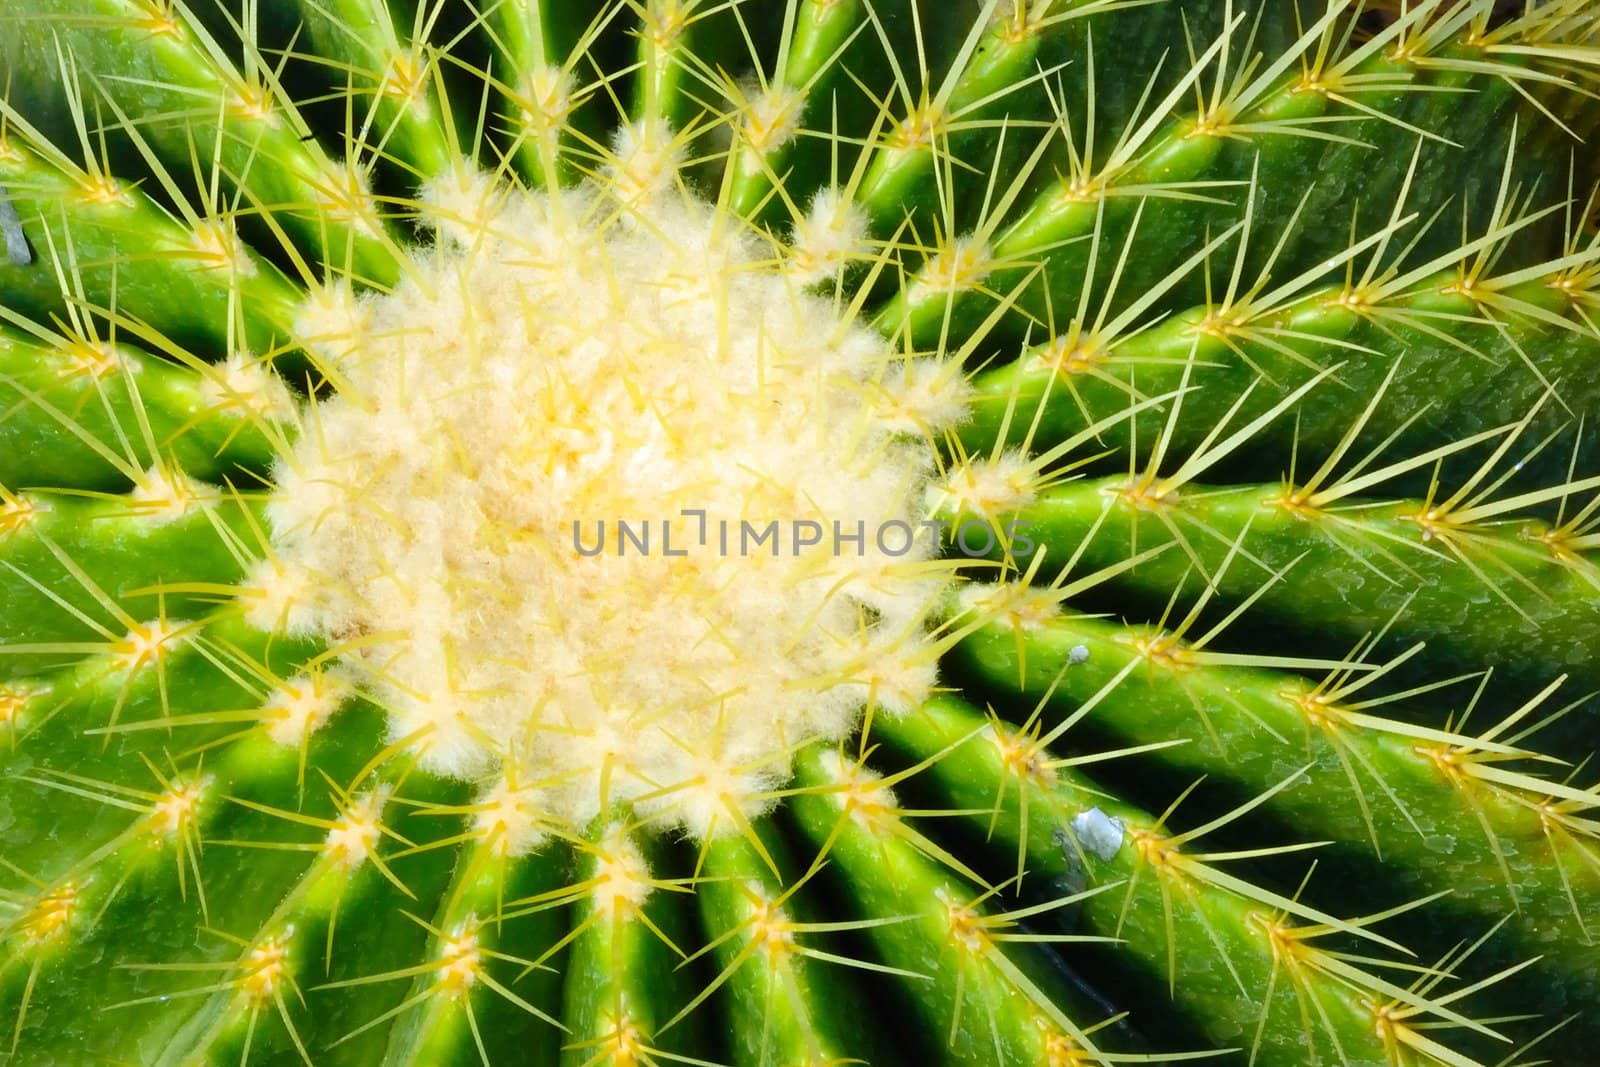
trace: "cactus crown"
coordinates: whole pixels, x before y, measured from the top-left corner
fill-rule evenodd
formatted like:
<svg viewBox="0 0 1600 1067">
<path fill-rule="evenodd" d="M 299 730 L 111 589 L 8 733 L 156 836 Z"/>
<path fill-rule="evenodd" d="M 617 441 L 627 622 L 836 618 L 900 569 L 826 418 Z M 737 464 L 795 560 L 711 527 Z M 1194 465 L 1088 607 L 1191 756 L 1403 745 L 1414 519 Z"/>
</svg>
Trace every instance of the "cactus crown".
<svg viewBox="0 0 1600 1067">
<path fill-rule="evenodd" d="M 250 620 L 346 645 L 337 666 L 390 715 L 392 741 L 417 747 L 424 769 L 474 780 L 497 773 L 530 784 L 528 796 L 557 821 L 583 827 L 619 802 L 708 834 L 728 804 L 750 816 L 787 777 L 790 748 L 804 739 L 843 737 L 869 698 L 901 710 L 928 697 L 936 654 L 924 634 L 942 587 L 927 531 L 915 531 L 933 461 L 929 439 L 896 427 L 932 429 L 923 363 L 904 358 L 790 277 L 787 249 L 757 240 L 676 184 L 670 153 L 639 150 L 661 174 L 620 155 L 602 184 L 533 195 L 487 183 L 438 197 L 428 222 L 444 239 L 406 266 L 407 279 L 390 294 L 308 311 L 303 329 L 337 391 L 319 404 L 274 472 L 271 550 L 255 569 L 262 593 Z"/>
</svg>

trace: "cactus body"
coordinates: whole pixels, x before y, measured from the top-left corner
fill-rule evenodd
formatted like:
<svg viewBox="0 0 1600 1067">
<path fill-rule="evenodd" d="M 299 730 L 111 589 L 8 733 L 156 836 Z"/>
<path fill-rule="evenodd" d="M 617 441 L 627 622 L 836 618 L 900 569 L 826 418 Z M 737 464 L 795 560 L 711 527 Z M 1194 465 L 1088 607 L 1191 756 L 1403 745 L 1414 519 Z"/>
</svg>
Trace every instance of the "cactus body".
<svg viewBox="0 0 1600 1067">
<path fill-rule="evenodd" d="M 0 1013 L 0 1062 L 22 1065 L 881 1064 L 1585 1064 L 1600 1036 L 1600 796 L 1593 782 L 1600 664 L 1600 153 L 1600 22 L 1583 0 L 1366 2 L 767 0 L 334 0 L 11 0 L 0 13 Z"/>
</svg>

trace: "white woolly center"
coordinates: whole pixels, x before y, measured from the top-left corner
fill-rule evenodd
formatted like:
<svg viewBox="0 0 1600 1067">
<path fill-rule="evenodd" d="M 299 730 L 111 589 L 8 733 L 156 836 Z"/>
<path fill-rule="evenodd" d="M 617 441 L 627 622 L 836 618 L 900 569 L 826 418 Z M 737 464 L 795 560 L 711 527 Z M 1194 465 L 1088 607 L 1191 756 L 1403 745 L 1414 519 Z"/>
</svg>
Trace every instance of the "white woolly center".
<svg viewBox="0 0 1600 1067">
<path fill-rule="evenodd" d="M 258 593 L 278 624 L 348 643 L 344 657 L 365 693 L 388 709 L 394 738 L 413 738 L 430 770 L 463 777 L 510 773 L 537 790 L 550 816 L 581 826 L 621 800 L 702 834 L 731 828 L 726 811 L 760 809 L 763 793 L 785 779 L 795 745 L 848 732 L 871 699 L 893 712 L 924 697 L 934 678 L 927 619 L 942 589 L 930 527 L 918 526 L 934 456 L 924 435 L 905 433 L 907 405 L 927 410 L 925 382 L 872 331 L 840 319 L 837 303 L 802 290 L 807 274 L 782 248 L 675 188 L 644 200 L 634 182 L 549 195 L 463 187 L 436 201 L 440 243 L 419 256 L 394 294 L 357 303 L 322 300 L 301 325 L 309 346 L 326 364 L 339 392 L 309 413 L 297 450 L 280 464 L 270 516 L 275 554 L 269 573 L 300 575 L 297 597 Z"/>
</svg>

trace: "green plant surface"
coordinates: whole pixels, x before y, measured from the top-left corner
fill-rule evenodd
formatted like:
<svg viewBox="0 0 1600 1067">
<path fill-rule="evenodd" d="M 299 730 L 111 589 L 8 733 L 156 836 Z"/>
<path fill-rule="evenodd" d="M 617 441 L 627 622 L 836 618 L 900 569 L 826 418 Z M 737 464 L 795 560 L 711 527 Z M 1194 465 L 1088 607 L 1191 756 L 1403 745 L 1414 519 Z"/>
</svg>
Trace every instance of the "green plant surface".
<svg viewBox="0 0 1600 1067">
<path fill-rule="evenodd" d="M 1600 436 L 1600 16 L 1583 0 L 12 0 L 0 16 L 0 1063 L 24 1067 L 333 1067 L 1214 1063 L 1255 1067 L 1588 1064 L 1600 1039 Z"/>
</svg>

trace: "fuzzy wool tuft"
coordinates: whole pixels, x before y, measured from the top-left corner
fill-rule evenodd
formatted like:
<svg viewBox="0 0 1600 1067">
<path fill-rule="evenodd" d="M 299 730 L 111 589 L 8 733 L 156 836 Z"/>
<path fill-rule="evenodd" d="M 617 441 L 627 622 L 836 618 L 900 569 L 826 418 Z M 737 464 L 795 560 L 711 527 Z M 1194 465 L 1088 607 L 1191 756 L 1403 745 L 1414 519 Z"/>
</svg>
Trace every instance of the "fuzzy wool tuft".
<svg viewBox="0 0 1600 1067">
<path fill-rule="evenodd" d="M 813 279 L 773 238 L 749 233 L 674 182 L 629 178 L 538 195 L 457 179 L 430 199 L 438 243 L 418 256 L 393 294 L 309 308 L 304 337 L 338 391 L 309 410 L 296 450 L 279 465 L 270 509 L 275 572 L 312 577 L 297 596 L 262 598 L 291 630 L 329 636 L 364 694 L 388 710 L 393 739 L 414 742 L 427 769 L 458 777 L 513 776 L 536 795 L 547 817 L 580 827 L 621 801 L 701 836 L 732 829 L 788 777 L 790 753 L 805 740 L 845 736 L 872 701 L 891 714 L 925 698 L 934 681 L 930 620 L 945 586 L 931 529 L 919 525 L 935 464 L 930 436 L 963 407 L 924 396 L 938 368 L 919 368 L 807 286 Z"/>
</svg>

